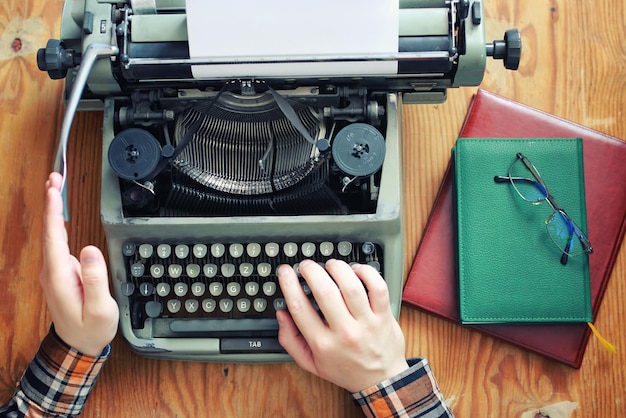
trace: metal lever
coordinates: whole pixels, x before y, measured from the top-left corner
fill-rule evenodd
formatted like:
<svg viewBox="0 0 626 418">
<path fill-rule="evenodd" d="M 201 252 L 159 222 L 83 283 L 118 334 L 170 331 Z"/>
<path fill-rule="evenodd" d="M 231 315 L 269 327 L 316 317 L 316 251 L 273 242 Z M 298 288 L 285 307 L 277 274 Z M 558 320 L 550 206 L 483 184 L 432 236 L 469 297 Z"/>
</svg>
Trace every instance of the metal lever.
<svg viewBox="0 0 626 418">
<path fill-rule="evenodd" d="M 77 73 L 66 108 L 61 130 L 55 159 L 54 170 L 61 173 L 63 177 L 61 188 L 61 194 L 63 198 L 65 220 L 69 221 L 69 212 L 67 202 L 66 180 L 67 174 L 67 145 L 72 123 L 85 86 L 91 70 L 97 59 L 116 55 L 120 52 L 116 46 L 105 44 L 90 44 L 86 49 Z"/>
</svg>

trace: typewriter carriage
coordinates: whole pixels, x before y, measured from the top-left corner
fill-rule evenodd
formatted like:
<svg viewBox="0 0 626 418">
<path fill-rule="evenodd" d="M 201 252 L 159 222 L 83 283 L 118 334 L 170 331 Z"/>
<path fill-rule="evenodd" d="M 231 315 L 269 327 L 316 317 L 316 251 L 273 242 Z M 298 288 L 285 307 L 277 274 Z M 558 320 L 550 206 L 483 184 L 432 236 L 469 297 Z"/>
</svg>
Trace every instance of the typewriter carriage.
<svg viewBox="0 0 626 418">
<path fill-rule="evenodd" d="M 220 86 L 232 78 L 196 79 L 191 75 L 191 65 L 195 63 L 189 56 L 185 9 L 185 0 L 120 1 L 112 0 L 67 0 L 62 15 L 61 40 L 52 40 L 38 55 L 38 64 L 41 70 L 48 71 L 52 78 L 66 78 L 66 90 L 68 97 L 82 56 L 90 44 L 98 43 L 115 45 L 121 51 L 111 60 L 103 60 L 95 65 L 90 75 L 81 104 L 83 109 L 101 109 L 104 97 L 138 88 L 160 85 L 219 90 Z M 482 2 L 466 0 L 399 0 L 400 9 L 398 54 L 394 57 L 375 57 L 371 59 L 399 59 L 399 73 L 364 78 L 359 74 L 349 77 L 326 77 L 322 80 L 315 77 L 289 76 L 287 70 L 284 77 L 265 77 L 277 89 L 288 89 L 294 86 L 328 84 L 339 86 L 368 86 L 370 91 L 395 91 L 405 95 L 404 103 L 425 103 L 446 101 L 446 88 L 478 85 L 482 80 L 488 56 L 502 60 L 507 69 L 517 69 L 521 52 L 521 40 L 518 30 L 509 30 L 503 39 L 486 44 Z"/>
</svg>

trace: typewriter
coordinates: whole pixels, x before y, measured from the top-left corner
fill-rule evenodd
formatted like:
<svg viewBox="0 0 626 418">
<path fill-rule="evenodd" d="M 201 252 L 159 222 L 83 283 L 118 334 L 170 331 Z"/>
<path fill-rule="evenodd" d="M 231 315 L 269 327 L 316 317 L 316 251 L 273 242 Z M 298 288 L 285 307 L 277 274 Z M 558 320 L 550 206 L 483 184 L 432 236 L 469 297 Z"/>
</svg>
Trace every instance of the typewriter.
<svg viewBox="0 0 626 418">
<path fill-rule="evenodd" d="M 507 30 L 504 39 L 485 44 L 483 2 L 475 0 L 346 0 L 337 4 L 322 0 L 310 5 L 290 5 L 284 1 L 213 2 L 198 0 L 67 0 L 64 5 L 60 40 L 52 40 L 37 53 L 38 66 L 54 79 L 65 78 L 67 107 L 57 154 L 57 167 L 60 171 L 74 112 L 101 108 L 104 112 L 101 217 L 107 239 L 112 285 L 119 306 L 121 333 L 135 352 L 152 358 L 231 362 L 279 362 L 291 360 L 277 341 L 276 310 L 287 309 L 275 273 L 281 263 L 296 267 L 304 257 L 323 263 L 330 258 L 373 265 L 388 283 L 393 312 L 398 317 L 404 275 L 401 104 L 445 102 L 447 89 L 480 84 L 488 56 L 502 60 L 508 69 L 518 69 L 521 47 L 519 31 Z"/>
</svg>

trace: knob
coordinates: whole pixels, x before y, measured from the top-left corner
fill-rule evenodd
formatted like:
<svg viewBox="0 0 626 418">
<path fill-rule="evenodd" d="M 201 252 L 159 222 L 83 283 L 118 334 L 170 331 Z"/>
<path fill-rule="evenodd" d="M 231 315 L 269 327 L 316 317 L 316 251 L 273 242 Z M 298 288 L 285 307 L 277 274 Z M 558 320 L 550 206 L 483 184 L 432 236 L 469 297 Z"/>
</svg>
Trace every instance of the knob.
<svg viewBox="0 0 626 418">
<path fill-rule="evenodd" d="M 50 78 L 53 79 L 63 79 L 67 74 L 68 69 L 77 67 L 80 62 L 80 54 L 77 54 L 74 49 L 66 49 L 64 44 L 62 41 L 54 39 L 49 39 L 47 43 L 46 47 L 38 50 L 37 55 L 37 62 L 38 68 L 42 71 L 47 71 Z"/>
<path fill-rule="evenodd" d="M 505 31 L 504 40 L 496 40 L 491 44 L 486 44 L 486 54 L 493 57 L 495 59 L 502 59 L 504 64 L 505 68 L 512 70 L 517 70 L 519 66 L 522 46 L 521 37 L 519 30 L 515 29 Z"/>
<path fill-rule="evenodd" d="M 460 19 L 465 19 L 468 17 L 470 8 L 470 0 L 460 0 L 458 3 L 457 7 Z"/>
</svg>

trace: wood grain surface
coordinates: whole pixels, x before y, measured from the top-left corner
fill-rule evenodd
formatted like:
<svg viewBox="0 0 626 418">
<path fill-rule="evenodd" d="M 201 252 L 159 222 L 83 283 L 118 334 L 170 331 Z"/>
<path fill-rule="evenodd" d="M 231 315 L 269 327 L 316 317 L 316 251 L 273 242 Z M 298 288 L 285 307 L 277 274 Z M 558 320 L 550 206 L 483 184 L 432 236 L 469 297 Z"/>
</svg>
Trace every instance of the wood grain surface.
<svg viewBox="0 0 626 418">
<path fill-rule="evenodd" d="M 8 398 L 51 323 L 37 278 L 41 263 L 41 235 L 44 183 L 50 168 L 63 114 L 62 82 L 51 80 L 36 68 L 36 50 L 59 35 L 62 0 L 4 0 L 0 5 L 0 342 L 0 403 Z M 626 405 L 626 337 L 624 331 L 626 287 L 626 245 L 622 247 L 595 324 L 619 348 L 616 355 L 609 353 L 591 338 L 581 370 L 576 370 L 404 306 L 399 319 L 407 340 L 407 356 L 427 356 L 449 405 L 458 417 L 534 417 L 537 410 L 554 404 L 553 416 L 615 418 L 623 416 Z M 487 40 L 500 39 L 507 28 L 519 27 L 524 46 L 519 72 L 505 71 L 500 61 L 489 61 L 482 88 L 620 138 L 626 138 L 626 11 L 625 2 L 555 0 L 488 0 L 484 2 Z M 297 417 L 316 416 L 345 417 L 360 416 L 346 392 L 299 369 L 295 364 L 269 365 L 238 365 L 149 360 L 133 354 L 119 335 L 113 343 L 114 352 L 85 408 L 85 417 Z M 475 88 L 450 90 L 446 104 L 404 106 L 404 144 L 406 220 L 406 270 L 410 266 L 467 107 Z M 77 114 L 70 139 L 70 246 L 75 253 L 86 244 L 106 246 L 99 218 L 102 114 L 93 111 Z M 626 179 L 606 179 L 624 184 Z"/>
</svg>

